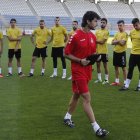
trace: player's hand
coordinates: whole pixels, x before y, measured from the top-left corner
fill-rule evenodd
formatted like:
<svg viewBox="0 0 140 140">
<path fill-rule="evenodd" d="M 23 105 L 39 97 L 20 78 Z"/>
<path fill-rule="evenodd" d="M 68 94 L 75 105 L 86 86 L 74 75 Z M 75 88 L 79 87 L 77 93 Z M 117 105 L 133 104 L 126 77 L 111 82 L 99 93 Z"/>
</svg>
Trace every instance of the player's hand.
<svg viewBox="0 0 140 140">
<path fill-rule="evenodd" d="M 45 45 L 47 45 L 47 42 L 45 41 L 42 43 Z"/>
<path fill-rule="evenodd" d="M 17 52 L 18 50 L 18 48 L 16 48 L 15 47 L 14 52 Z"/>
<path fill-rule="evenodd" d="M 86 66 L 90 63 L 90 60 L 82 59 L 81 60 L 81 65 Z"/>
</svg>

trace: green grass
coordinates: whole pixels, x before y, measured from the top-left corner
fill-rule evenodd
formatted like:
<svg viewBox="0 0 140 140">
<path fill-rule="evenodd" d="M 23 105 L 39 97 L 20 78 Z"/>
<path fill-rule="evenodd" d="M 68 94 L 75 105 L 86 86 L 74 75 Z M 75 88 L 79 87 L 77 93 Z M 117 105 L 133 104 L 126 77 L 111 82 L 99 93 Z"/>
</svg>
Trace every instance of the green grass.
<svg viewBox="0 0 140 140">
<path fill-rule="evenodd" d="M 2 79 L 0 79 L 0 140 L 100 140 L 94 134 L 92 130 L 91 126 L 85 114 L 82 109 L 82 101 L 80 100 L 78 107 L 73 115 L 73 119 L 77 125 L 73 130 L 63 125 L 63 118 L 67 110 L 68 103 L 70 98 L 72 94 L 71 89 L 71 82 L 66 80 L 61 80 L 62 69 L 60 59 L 59 62 L 59 73 L 58 78 L 50 79 L 49 77 L 52 73 L 52 60 L 50 56 L 51 49 L 49 47 L 49 57 L 47 58 L 46 73 L 44 77 L 39 76 L 41 68 L 41 59 L 38 59 L 35 70 L 35 76 L 31 78 L 25 77 L 20 79 L 17 75 L 16 61 L 14 59 L 13 68 L 14 77 L 5 77 Z M 93 72 L 93 79 L 89 85 L 92 97 L 92 104 L 96 117 L 96 118 L 100 125 L 110 131 L 110 133 L 106 140 L 140 140 L 139 126 L 140 128 L 140 93 L 134 92 L 134 88 L 136 88 L 138 80 L 138 71 L 139 70 L 135 69 L 132 82 L 130 86 L 130 90 L 125 92 L 118 91 L 118 87 L 113 87 L 108 85 L 94 84 L 94 80 L 97 78 L 96 71 Z M 22 53 L 22 58 L 23 72 L 27 75 L 29 72 L 30 67 L 33 48 L 28 37 L 24 37 L 22 41 L 23 50 Z M 7 39 L 5 39 L 4 53 L 1 59 L 2 59 L 3 74 L 6 75 L 7 73 Z M 114 69 L 112 65 L 112 51 L 113 47 L 109 45 L 109 60 L 110 82 L 114 82 Z M 68 61 L 68 75 L 70 75 L 70 64 Z M 128 54 L 127 59 L 129 58 L 130 50 L 128 50 Z M 122 78 L 122 71 L 120 76 Z"/>
</svg>

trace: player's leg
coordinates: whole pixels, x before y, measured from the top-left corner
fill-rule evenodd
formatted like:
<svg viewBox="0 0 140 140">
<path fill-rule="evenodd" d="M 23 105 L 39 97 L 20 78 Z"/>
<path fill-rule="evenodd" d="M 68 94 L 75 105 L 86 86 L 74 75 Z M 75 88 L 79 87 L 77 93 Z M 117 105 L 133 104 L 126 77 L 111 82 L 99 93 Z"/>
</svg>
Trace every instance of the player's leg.
<svg viewBox="0 0 140 140">
<path fill-rule="evenodd" d="M 103 83 L 104 84 L 109 84 L 109 73 L 108 66 L 107 62 L 103 62 L 103 64 L 105 72 L 105 79 Z"/>
<path fill-rule="evenodd" d="M 123 75 L 124 80 L 124 84 L 125 86 L 127 76 L 127 72 L 126 67 L 122 67 Z"/>
<path fill-rule="evenodd" d="M 83 97 L 83 107 L 86 114 L 89 119 L 94 131 L 95 132 L 97 136 L 102 137 L 106 136 L 109 132 L 104 129 L 100 128 L 100 127 L 96 121 L 93 110 L 91 106 L 91 102 L 90 104 L 91 100 L 91 97 L 89 92 L 85 93 L 84 92 L 81 96 Z"/>
<path fill-rule="evenodd" d="M 32 77 L 34 74 L 35 65 L 37 57 L 40 57 L 40 49 L 36 47 L 33 52 L 32 57 L 31 65 L 30 72 L 28 76 L 28 77 Z"/>
<path fill-rule="evenodd" d="M 15 55 L 17 62 L 18 74 L 20 77 L 25 76 L 22 71 L 21 62 L 21 49 L 18 49 L 15 53 Z"/>
<path fill-rule="evenodd" d="M 0 57 L 0 78 L 4 77 L 3 76 L 2 74 L 1 61 L 1 54 Z"/>
<path fill-rule="evenodd" d="M 14 55 L 14 49 L 9 49 L 8 52 L 8 75 L 6 76 L 12 76 L 12 63 Z"/>
<path fill-rule="evenodd" d="M 99 62 L 96 62 L 97 70 L 97 77 L 98 79 L 93 83 L 98 83 L 102 82 L 101 73 L 101 61 L 97 61 Z"/>
<path fill-rule="evenodd" d="M 61 56 L 62 65 L 63 69 L 62 79 L 65 79 L 66 77 L 66 61 L 64 56 Z"/>
</svg>

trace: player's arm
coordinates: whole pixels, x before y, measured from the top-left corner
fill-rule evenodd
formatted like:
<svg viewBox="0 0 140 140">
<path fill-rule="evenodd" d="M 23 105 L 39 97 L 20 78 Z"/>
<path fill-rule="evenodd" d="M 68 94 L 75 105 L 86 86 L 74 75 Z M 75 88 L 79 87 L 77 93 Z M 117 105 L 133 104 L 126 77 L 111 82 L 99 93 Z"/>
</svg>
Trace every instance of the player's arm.
<svg viewBox="0 0 140 140">
<path fill-rule="evenodd" d="M 108 39 L 104 39 L 102 40 L 98 41 L 100 40 L 96 40 L 96 43 L 99 44 L 103 45 L 107 40 Z"/>
<path fill-rule="evenodd" d="M 17 51 L 19 47 L 20 41 L 21 43 L 22 35 L 18 36 L 17 38 L 21 40 L 17 41 L 15 48 L 15 51 Z"/>
<path fill-rule="evenodd" d="M 3 50 L 3 38 L 1 38 L 0 41 L 0 56 L 2 54 Z"/>
<path fill-rule="evenodd" d="M 124 46 L 126 44 L 126 40 L 120 40 L 119 43 L 119 45 Z"/>
<path fill-rule="evenodd" d="M 21 37 L 16 38 L 10 37 L 12 36 L 7 36 L 8 40 L 11 41 L 21 41 Z"/>
<path fill-rule="evenodd" d="M 68 40 L 68 34 L 64 34 L 65 39 L 64 40 L 65 44 Z"/>
<path fill-rule="evenodd" d="M 52 43 L 52 35 L 51 31 L 48 30 L 49 39 L 46 41 L 46 47 L 51 41 Z"/>
<path fill-rule="evenodd" d="M 35 41 L 35 35 L 33 33 L 30 38 L 33 45 L 36 46 Z"/>
</svg>

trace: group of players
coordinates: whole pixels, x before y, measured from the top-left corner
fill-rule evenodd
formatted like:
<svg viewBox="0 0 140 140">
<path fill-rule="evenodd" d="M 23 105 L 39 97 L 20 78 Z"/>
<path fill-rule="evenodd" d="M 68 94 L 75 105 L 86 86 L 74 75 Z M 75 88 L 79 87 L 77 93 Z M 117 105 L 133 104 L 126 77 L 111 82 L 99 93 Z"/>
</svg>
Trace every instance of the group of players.
<svg viewBox="0 0 140 140">
<path fill-rule="evenodd" d="M 107 28 L 107 19 L 102 17 L 100 26 L 102 27 L 96 31 L 95 35 L 90 31 L 97 26 L 97 22 L 100 18 L 98 14 L 92 11 L 87 11 L 84 15 L 82 19 L 82 27 L 78 29 L 78 22 L 73 20 L 73 29 L 68 37 L 66 28 L 60 25 L 60 18 L 58 17 L 55 18 L 55 25 L 51 29 L 51 31 L 46 28 L 44 20 L 39 20 L 39 26 L 33 32 L 31 36 L 31 41 L 35 48 L 32 56 L 32 60 L 31 67 L 28 77 L 32 77 L 34 74 L 35 63 L 37 58 L 41 55 L 42 59 L 42 67 L 41 74 L 43 77 L 45 70 L 45 63 L 47 55 L 47 45 L 52 41 L 52 50 L 53 66 L 54 70 L 51 76 L 52 78 L 57 76 L 57 58 L 59 57 L 61 58 L 63 70 L 62 79 L 66 79 L 66 64 L 65 57 L 71 60 L 72 84 L 73 94 L 69 104 L 68 110 L 64 118 L 64 123 L 70 127 L 74 127 L 75 125 L 71 118 L 74 111 L 77 105 L 80 95 L 83 99 L 83 108 L 88 117 L 95 132 L 97 136 L 101 137 L 105 136 L 109 133 L 107 130 L 100 128 L 99 124 L 96 122 L 92 107 L 90 103 L 91 99 L 90 94 L 88 87 L 88 84 L 91 79 L 92 71 L 92 66 L 88 64 L 91 62 L 85 58 L 89 56 L 98 53 L 101 57 L 97 61 L 97 73 L 98 79 L 94 82 L 97 83 L 102 82 L 101 73 L 101 63 L 102 61 L 105 71 L 105 79 L 102 84 L 109 84 L 108 56 L 107 41 L 109 36 L 109 32 Z M 124 81 L 124 86 L 119 90 L 127 90 L 131 81 L 133 73 L 134 67 L 137 65 L 140 73 L 140 23 L 139 19 L 135 18 L 131 21 L 135 29 L 130 32 L 130 36 L 132 43 L 132 50 L 130 56 L 128 74 L 126 68 L 126 54 L 128 34 L 125 31 L 125 23 L 122 19 L 117 22 L 119 31 L 115 35 L 112 41 L 112 45 L 114 45 L 113 62 L 115 69 L 115 81 L 111 84 L 116 86 L 120 85 L 119 76 L 119 67 L 121 67 L 123 71 Z M 15 55 L 17 61 L 18 73 L 19 76 L 24 76 L 22 71 L 20 57 L 21 59 L 21 44 L 22 34 L 20 30 L 16 25 L 16 19 L 11 19 L 10 22 L 11 27 L 7 31 L 7 37 L 9 41 L 8 60 L 8 76 L 12 76 L 12 63 L 14 55 Z M 3 41 L 2 40 L 2 34 L 0 34 L 0 54 L 2 54 Z M 137 87 L 135 91 L 140 91 L 140 79 Z M 0 68 L 0 77 L 4 77 L 1 73 L 1 69 Z"/>
</svg>

